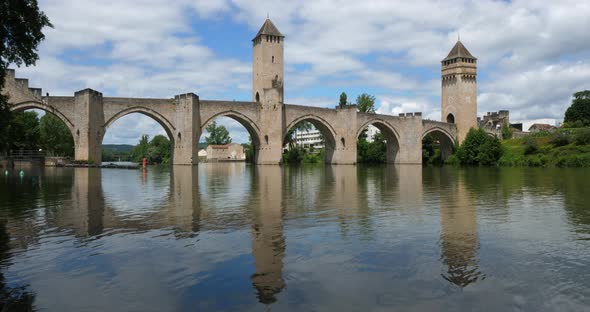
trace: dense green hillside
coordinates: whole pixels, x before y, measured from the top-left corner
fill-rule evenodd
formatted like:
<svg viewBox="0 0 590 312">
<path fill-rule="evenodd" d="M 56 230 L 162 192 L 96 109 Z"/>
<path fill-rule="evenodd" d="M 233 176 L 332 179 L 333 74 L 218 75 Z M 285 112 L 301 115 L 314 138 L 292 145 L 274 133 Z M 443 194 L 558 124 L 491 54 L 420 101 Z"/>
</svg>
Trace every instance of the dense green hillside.
<svg viewBox="0 0 590 312">
<path fill-rule="evenodd" d="M 501 166 L 540 166 L 545 167 L 549 166 L 566 167 L 590 167 L 590 132 L 590 128 L 583 128 L 579 129 L 561 129 L 554 133 L 546 133 L 532 134 L 527 137 L 507 140 L 502 141 L 504 152 L 498 163 Z"/>
<path fill-rule="evenodd" d="M 102 147 L 103 150 L 110 150 L 116 152 L 129 152 L 133 149 L 134 145 L 124 144 L 103 144 Z"/>
</svg>

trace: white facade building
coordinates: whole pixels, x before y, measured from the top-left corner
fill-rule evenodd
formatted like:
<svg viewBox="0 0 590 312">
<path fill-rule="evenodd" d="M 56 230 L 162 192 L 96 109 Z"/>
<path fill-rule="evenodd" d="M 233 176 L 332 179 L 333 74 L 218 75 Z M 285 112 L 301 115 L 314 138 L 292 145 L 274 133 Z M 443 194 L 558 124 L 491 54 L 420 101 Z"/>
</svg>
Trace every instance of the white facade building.
<svg viewBox="0 0 590 312">
<path fill-rule="evenodd" d="M 369 142 L 373 142 L 374 140 L 374 136 L 379 133 L 380 133 L 380 130 L 376 127 L 372 125 L 369 125 L 367 128 L 367 139 L 365 139 Z"/>
<path fill-rule="evenodd" d="M 296 146 L 304 148 L 310 148 L 317 149 L 324 148 L 324 141 L 321 132 L 316 129 L 305 131 L 296 131 L 295 136 L 295 142 Z"/>
</svg>

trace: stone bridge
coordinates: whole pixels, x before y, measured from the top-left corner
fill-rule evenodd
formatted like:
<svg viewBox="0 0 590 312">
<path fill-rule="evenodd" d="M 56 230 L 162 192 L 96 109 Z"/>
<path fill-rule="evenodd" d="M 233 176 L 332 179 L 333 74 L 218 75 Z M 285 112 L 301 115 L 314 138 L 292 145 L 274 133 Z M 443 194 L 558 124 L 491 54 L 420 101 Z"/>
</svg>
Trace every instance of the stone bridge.
<svg viewBox="0 0 590 312">
<path fill-rule="evenodd" d="M 255 164 L 280 164 L 286 133 L 299 122 L 308 121 L 320 130 L 326 142 L 326 162 L 333 164 L 356 164 L 356 142 L 359 135 L 367 126 L 374 125 L 385 135 L 387 143 L 387 159 L 389 163 L 408 164 L 420 164 L 422 160 L 422 140 L 426 134 L 434 134 L 449 147 L 457 138 L 456 124 L 424 120 L 421 113 L 408 113 L 397 116 L 363 113 L 358 112 L 355 105 L 332 109 L 282 103 L 282 91 L 277 88 L 264 89 L 262 99 L 258 102 L 247 102 L 200 100 L 198 96 L 192 93 L 181 94 L 169 99 L 105 97 L 99 92 L 89 89 L 78 91 L 72 96 L 43 96 L 41 89 L 29 87 L 27 79 L 15 78 L 15 70 L 8 70 L 5 87 L 2 93 L 9 95 L 10 111 L 22 111 L 28 109 L 40 109 L 57 116 L 67 125 L 74 139 L 76 160 L 101 161 L 101 149 L 103 137 L 109 126 L 123 116 L 133 113 L 140 113 L 151 117 L 163 127 L 174 146 L 173 161 L 174 165 L 194 165 L 198 162 L 197 151 L 198 141 L 207 124 L 219 117 L 226 116 L 239 122 L 249 131 L 255 150 Z"/>
<path fill-rule="evenodd" d="M 219 117 L 226 116 L 239 122 L 248 130 L 255 148 L 255 164 L 280 164 L 286 134 L 295 125 L 304 121 L 311 122 L 324 135 L 326 150 L 326 162 L 333 164 L 355 164 L 357 155 L 357 139 L 362 131 L 371 124 L 377 127 L 386 137 L 388 162 L 400 164 L 420 164 L 422 159 L 422 140 L 426 134 L 436 135 L 448 152 L 457 138 L 457 129 L 455 124 L 422 119 L 421 113 L 409 113 L 396 116 L 358 112 L 355 105 L 332 109 L 282 103 L 282 88 L 265 88 L 261 99 L 257 102 L 248 102 L 201 100 L 193 93 L 181 94 L 169 99 L 105 97 L 99 92 L 89 89 L 78 91 L 72 96 L 43 96 L 41 89 L 29 87 L 27 79 L 15 78 L 15 71 L 9 68 L 3 93 L 9 95 L 10 111 L 21 111 L 29 109 L 40 109 L 58 116 L 70 130 L 75 142 L 75 159 L 101 162 L 101 146 L 104 135 L 110 125 L 123 116 L 133 113 L 140 113 L 151 117 L 164 128 L 173 145 L 173 165 L 194 165 L 198 162 L 197 151 L 198 141 L 208 123 Z"/>
<path fill-rule="evenodd" d="M 198 162 L 197 149 L 199 139 L 208 123 L 219 117 L 226 116 L 238 121 L 248 130 L 254 146 L 255 164 L 280 164 L 286 135 L 297 124 L 304 121 L 310 122 L 324 135 L 326 155 L 325 162 L 333 164 L 355 164 L 357 156 L 357 140 L 360 133 L 370 125 L 378 127 L 387 139 L 387 162 L 401 164 L 420 164 L 422 160 L 422 139 L 430 134 L 441 143 L 443 159 L 452 151 L 453 142 L 462 140 L 470 128 L 477 127 L 476 60 L 459 40 L 449 54 L 442 62 L 441 79 L 442 86 L 441 119 L 448 122 L 424 121 L 421 113 L 406 113 L 396 116 L 362 113 L 358 112 L 355 106 L 347 106 L 330 109 L 284 103 L 284 45 L 284 37 L 268 18 L 252 41 L 253 47 L 253 75 L 252 102 L 219 101 L 203 100 L 193 93 L 180 94 L 168 99 L 103 97 L 102 93 L 89 89 L 78 91 L 72 96 L 42 96 L 41 89 L 29 87 L 28 79 L 15 78 L 15 70 L 8 70 L 3 94 L 9 94 L 10 110 L 15 111 L 30 109 L 40 109 L 56 115 L 69 127 L 75 142 L 75 159 L 96 162 L 101 162 L 101 148 L 104 135 L 110 125 L 123 116 L 133 113 L 141 113 L 154 119 L 164 128 L 173 145 L 173 165 L 194 165 Z"/>
</svg>

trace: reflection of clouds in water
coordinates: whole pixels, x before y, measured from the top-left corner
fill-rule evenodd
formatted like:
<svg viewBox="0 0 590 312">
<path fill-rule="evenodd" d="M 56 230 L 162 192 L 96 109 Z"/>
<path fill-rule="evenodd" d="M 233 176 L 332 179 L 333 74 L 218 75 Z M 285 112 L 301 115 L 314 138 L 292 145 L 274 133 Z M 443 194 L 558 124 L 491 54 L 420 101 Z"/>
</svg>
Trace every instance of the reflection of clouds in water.
<svg viewBox="0 0 590 312">
<path fill-rule="evenodd" d="M 170 172 L 158 170 L 157 168 L 148 168 L 147 173 L 148 177 L 144 177 L 141 170 L 102 169 L 102 188 L 105 199 L 106 207 L 112 209 L 117 214 L 121 216 L 134 217 L 138 217 L 147 213 L 161 210 L 162 207 L 168 204 L 170 190 Z"/>
<path fill-rule="evenodd" d="M 250 254 L 249 234 L 238 231 L 230 233 L 203 233 L 199 239 L 184 240 L 179 244 L 165 236 L 165 229 L 150 232 L 131 235 L 111 235 L 81 246 L 65 244 L 59 241 L 47 242 L 49 248 L 28 250 L 26 256 L 11 267 L 11 272 L 26 272 L 30 286 L 36 291 L 35 305 L 51 311 L 188 311 L 196 308 L 187 305 L 208 300 L 222 303 L 227 295 L 224 287 L 237 285 L 240 293 L 248 293 L 251 286 L 247 283 L 250 273 L 244 269 L 242 280 L 247 282 L 240 284 L 235 280 L 238 267 L 250 264 L 244 256 Z M 246 297 L 251 304 L 255 304 L 255 297 L 251 295 Z M 38 269 L 39 259 L 44 259 L 43 270 Z M 187 249 L 187 243 L 195 244 Z M 207 308 L 197 306 L 197 310 Z M 212 294 L 211 289 L 219 290 Z"/>
</svg>

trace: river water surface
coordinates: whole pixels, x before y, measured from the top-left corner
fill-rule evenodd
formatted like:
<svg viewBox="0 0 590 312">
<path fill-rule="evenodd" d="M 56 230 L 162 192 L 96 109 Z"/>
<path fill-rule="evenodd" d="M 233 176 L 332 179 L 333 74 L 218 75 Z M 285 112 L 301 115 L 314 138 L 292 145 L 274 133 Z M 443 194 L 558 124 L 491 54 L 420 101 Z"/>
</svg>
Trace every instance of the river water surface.
<svg viewBox="0 0 590 312">
<path fill-rule="evenodd" d="M 29 305 L 40 311 L 394 311 L 590 311 L 590 169 L 476 168 L 423 168 L 419 166 L 321 166 L 299 167 L 259 166 L 231 163 L 146 170 L 50 168 L 28 170 L 22 178 L 14 171 L 0 178 L 0 300 L 12 308 Z"/>
</svg>

